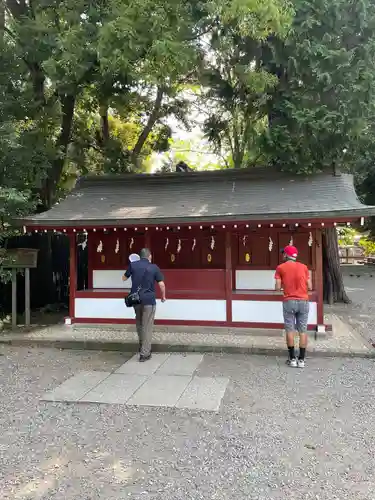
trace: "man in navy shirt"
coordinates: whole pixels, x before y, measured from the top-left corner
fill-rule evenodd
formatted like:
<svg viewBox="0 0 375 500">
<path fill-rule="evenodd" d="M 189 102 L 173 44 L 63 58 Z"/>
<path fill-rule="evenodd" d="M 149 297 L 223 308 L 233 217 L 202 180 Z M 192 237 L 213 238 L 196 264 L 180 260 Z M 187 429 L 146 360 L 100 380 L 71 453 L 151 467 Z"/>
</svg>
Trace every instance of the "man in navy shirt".
<svg viewBox="0 0 375 500">
<path fill-rule="evenodd" d="M 149 249 L 145 248 L 140 251 L 140 260 L 131 262 L 122 279 L 125 281 L 130 277 L 132 278 L 132 284 L 131 293 L 135 292 L 139 289 L 139 293 L 141 304 L 134 306 L 136 317 L 136 328 L 139 339 L 140 351 L 140 362 L 146 361 L 151 358 L 151 351 L 152 335 L 156 308 L 155 285 L 157 281 L 161 291 L 161 301 L 166 302 L 166 289 L 163 275 L 157 265 L 151 263 L 151 253 Z"/>
</svg>

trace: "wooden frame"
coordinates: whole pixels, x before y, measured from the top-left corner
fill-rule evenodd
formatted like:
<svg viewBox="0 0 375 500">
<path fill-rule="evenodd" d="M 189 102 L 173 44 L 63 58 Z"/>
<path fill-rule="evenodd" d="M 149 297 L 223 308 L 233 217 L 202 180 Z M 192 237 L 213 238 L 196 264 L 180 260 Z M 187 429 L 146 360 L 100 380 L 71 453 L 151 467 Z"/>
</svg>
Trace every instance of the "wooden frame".
<svg viewBox="0 0 375 500">
<path fill-rule="evenodd" d="M 292 227 L 294 221 L 288 221 L 288 224 L 278 222 L 267 224 L 261 223 L 261 227 L 255 227 L 254 222 L 251 223 L 251 229 L 232 221 L 229 225 L 218 222 L 210 226 L 197 223 L 167 229 L 167 227 L 128 228 L 114 227 L 85 229 L 88 233 L 88 252 L 89 290 L 76 291 L 76 231 L 69 229 L 71 259 L 70 266 L 70 295 L 69 312 L 73 322 L 90 322 L 90 318 L 74 318 L 74 298 L 113 298 L 124 297 L 124 289 L 110 290 L 93 290 L 93 272 L 95 268 L 96 241 L 105 238 L 112 246 L 118 237 L 122 241 L 131 238 L 137 239 L 139 246 L 149 247 L 154 254 L 157 240 L 166 238 L 172 234 L 174 239 L 199 237 L 202 241 L 214 236 L 216 242 L 222 244 L 223 262 L 220 261 L 220 267 L 204 268 L 166 269 L 168 296 L 173 299 L 226 300 L 226 326 L 240 326 L 256 328 L 278 328 L 282 326 L 275 323 L 232 323 L 232 303 L 237 300 L 274 302 L 283 300 L 277 293 L 264 294 L 261 290 L 236 290 L 236 271 L 247 270 L 254 271 L 275 269 L 280 261 L 279 247 L 282 239 L 288 239 L 290 234 L 297 235 L 296 239 L 307 238 L 310 232 L 313 238 L 313 244 L 310 251 L 309 266 L 312 273 L 314 291 L 310 295 L 310 300 L 317 303 L 317 326 L 324 325 L 322 250 L 322 228 L 334 225 L 332 221 L 316 221 L 299 223 L 296 227 Z M 267 264 L 258 264 L 244 265 L 238 262 L 238 247 L 240 237 L 251 234 L 255 239 L 261 237 L 264 241 L 271 236 L 275 249 L 271 252 Z M 167 275 L 172 272 L 195 278 L 195 285 L 188 289 L 168 285 L 171 280 Z M 117 261 L 100 266 L 102 270 L 110 270 L 127 269 L 124 252 Z M 126 320 L 108 320 L 104 318 L 102 320 L 91 320 L 100 323 L 126 323 Z M 212 281 L 215 273 L 222 273 L 223 280 L 220 285 L 216 278 Z M 188 325 L 189 321 L 181 320 L 170 324 Z M 211 322 L 219 327 L 222 322 Z M 301 247 L 301 243 L 296 242 L 296 246 Z M 202 326 L 207 322 L 199 321 Z M 200 286 L 204 280 L 205 286 Z M 167 320 L 161 323 L 169 324 Z"/>
</svg>

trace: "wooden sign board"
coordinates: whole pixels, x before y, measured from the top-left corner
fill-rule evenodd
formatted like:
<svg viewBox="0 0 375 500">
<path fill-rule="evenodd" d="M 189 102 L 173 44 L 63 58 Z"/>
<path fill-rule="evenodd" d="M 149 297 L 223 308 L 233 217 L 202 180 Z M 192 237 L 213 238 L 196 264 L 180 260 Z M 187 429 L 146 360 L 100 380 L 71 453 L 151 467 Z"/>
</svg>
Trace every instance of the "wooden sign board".
<svg viewBox="0 0 375 500">
<path fill-rule="evenodd" d="M 8 249 L 0 253 L 0 267 L 7 268 L 17 268 L 21 269 L 30 268 L 37 268 L 37 259 L 38 251 L 37 249 L 21 248 L 17 248 L 15 249 Z"/>
</svg>

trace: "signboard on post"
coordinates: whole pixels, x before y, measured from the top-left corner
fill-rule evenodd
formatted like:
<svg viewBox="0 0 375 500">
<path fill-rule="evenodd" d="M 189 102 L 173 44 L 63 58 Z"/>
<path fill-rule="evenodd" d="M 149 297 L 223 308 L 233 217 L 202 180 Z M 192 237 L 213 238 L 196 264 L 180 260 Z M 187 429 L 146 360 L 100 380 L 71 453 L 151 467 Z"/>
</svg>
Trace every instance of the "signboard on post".
<svg viewBox="0 0 375 500">
<path fill-rule="evenodd" d="M 28 268 L 28 269 L 37 267 L 37 261 L 38 251 L 37 249 L 23 248 L 17 248 L 13 249 L 7 249 L 0 253 L 0 263 L 1 267 L 11 269 L 24 269 Z"/>
<path fill-rule="evenodd" d="M 0 249 L 0 267 L 12 270 L 12 326 L 14 329 L 17 325 L 17 270 L 25 269 L 25 325 L 30 326 L 30 269 L 38 267 L 37 266 L 38 249 L 22 248 L 16 248 L 14 249 Z"/>
</svg>

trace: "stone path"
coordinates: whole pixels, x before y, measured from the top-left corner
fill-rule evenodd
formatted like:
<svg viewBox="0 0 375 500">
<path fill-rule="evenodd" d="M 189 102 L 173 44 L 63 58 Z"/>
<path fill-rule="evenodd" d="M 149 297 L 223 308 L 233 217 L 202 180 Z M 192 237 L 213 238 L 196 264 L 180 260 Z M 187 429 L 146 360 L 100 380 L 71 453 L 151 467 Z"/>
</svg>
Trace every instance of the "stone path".
<svg viewBox="0 0 375 500">
<path fill-rule="evenodd" d="M 55 389 L 47 393 L 42 397 L 43 401 L 83 403 L 122 404 L 141 406 L 171 407 L 210 411 L 218 411 L 229 381 L 227 377 L 198 377 L 193 375 L 203 360 L 203 355 L 197 354 L 177 354 L 155 353 L 151 360 L 145 363 L 139 363 L 137 354 L 113 372 L 95 371 L 83 371 L 65 381 Z"/>
<path fill-rule="evenodd" d="M 369 346 L 375 343 L 375 265 L 365 265 L 363 266 L 343 266 L 343 271 L 345 287 L 352 304 L 336 304 L 330 308 L 346 323 L 362 335 Z"/>
<path fill-rule="evenodd" d="M 239 329 L 232 330 L 206 327 L 197 329 L 187 327 L 174 329 L 170 328 L 156 327 L 153 337 L 153 351 L 170 351 L 219 352 L 249 354 L 260 354 L 285 355 L 285 343 L 283 331 L 274 331 Z M 72 327 L 61 325 L 56 325 L 35 330 L 29 333 L 0 334 L 0 343 L 10 344 L 15 346 L 30 345 L 41 347 L 57 347 L 61 348 L 130 351 L 138 350 L 138 340 L 133 326 L 113 327 L 109 325 L 78 326 Z M 347 322 L 332 313 L 327 320 L 333 325 L 333 332 L 328 332 L 325 338 L 310 336 L 308 355 L 327 356 L 348 356 L 371 357 L 375 356 L 375 351 L 365 339 Z"/>
</svg>

